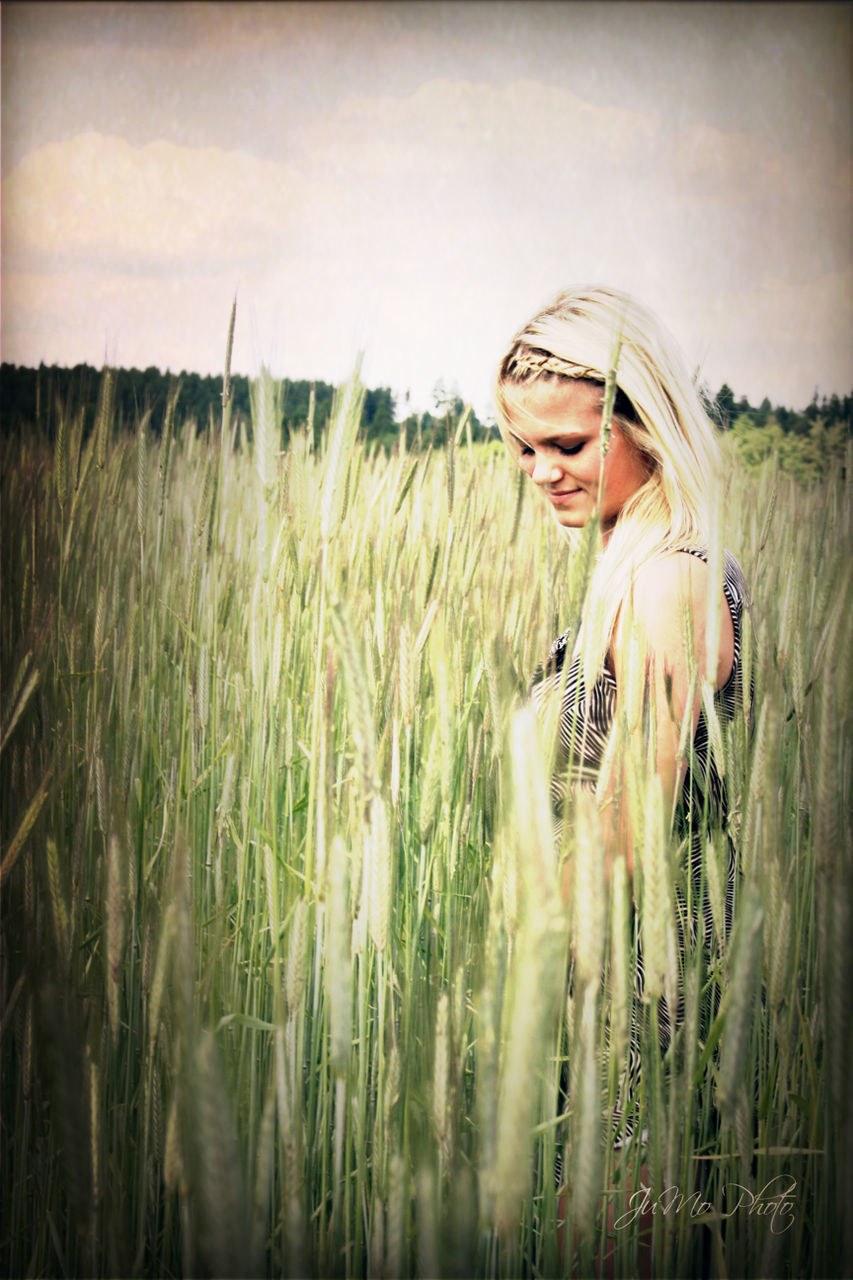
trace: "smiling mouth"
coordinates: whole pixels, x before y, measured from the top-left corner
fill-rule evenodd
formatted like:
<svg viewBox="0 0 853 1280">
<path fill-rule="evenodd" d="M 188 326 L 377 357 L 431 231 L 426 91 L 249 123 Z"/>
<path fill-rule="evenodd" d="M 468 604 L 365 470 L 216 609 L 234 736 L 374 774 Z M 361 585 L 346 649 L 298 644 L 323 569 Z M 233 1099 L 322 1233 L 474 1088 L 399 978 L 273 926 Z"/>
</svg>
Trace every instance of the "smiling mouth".
<svg viewBox="0 0 853 1280">
<path fill-rule="evenodd" d="M 551 502 L 558 502 L 582 492 L 580 488 L 573 488 L 573 489 L 562 491 L 548 491 L 548 497 Z"/>
</svg>

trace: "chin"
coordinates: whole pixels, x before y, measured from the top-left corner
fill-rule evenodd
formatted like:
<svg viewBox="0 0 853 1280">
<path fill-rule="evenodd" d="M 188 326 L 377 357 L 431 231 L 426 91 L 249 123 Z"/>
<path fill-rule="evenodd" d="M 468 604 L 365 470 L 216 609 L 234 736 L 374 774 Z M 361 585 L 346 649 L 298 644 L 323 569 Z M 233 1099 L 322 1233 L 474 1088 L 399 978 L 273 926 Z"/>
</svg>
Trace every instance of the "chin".
<svg viewBox="0 0 853 1280">
<path fill-rule="evenodd" d="M 580 510 L 576 506 L 563 508 L 557 507 L 552 508 L 553 514 L 558 523 L 566 527 L 581 528 L 585 526 L 592 513 L 592 506 Z"/>
<path fill-rule="evenodd" d="M 567 513 L 555 512 L 554 515 L 556 521 L 561 527 L 569 529 L 581 529 L 587 524 L 588 516 L 585 515 L 581 517 Z"/>
</svg>

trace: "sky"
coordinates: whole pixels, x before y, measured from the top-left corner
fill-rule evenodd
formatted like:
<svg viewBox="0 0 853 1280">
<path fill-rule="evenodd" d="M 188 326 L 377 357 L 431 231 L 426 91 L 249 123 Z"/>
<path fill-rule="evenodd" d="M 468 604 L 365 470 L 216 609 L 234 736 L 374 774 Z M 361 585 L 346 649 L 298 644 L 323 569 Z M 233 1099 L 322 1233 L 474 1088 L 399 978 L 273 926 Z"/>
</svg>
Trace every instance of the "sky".
<svg viewBox="0 0 853 1280">
<path fill-rule="evenodd" d="M 104 364 L 221 373 L 232 298 L 238 297 L 233 369 L 254 376 L 264 362 L 276 376 L 343 381 L 362 352 L 365 384 L 392 388 L 400 408 L 431 409 L 438 384 L 490 415 L 495 369 L 512 334 L 562 289 L 578 283 L 605 283 L 631 292 L 658 313 L 713 391 L 726 381 L 736 394 L 802 409 L 812 397 L 853 388 L 853 229 L 851 189 L 853 7 L 843 4 L 483 0 L 317 3 L 2 3 L 2 359 L 16 364 Z"/>
</svg>

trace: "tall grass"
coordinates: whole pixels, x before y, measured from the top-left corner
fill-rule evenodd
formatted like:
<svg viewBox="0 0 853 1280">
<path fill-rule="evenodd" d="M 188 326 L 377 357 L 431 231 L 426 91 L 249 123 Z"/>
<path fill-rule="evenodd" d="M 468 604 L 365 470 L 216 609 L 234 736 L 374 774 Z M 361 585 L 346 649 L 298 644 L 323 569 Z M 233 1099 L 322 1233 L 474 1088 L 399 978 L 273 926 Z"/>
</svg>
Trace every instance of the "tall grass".
<svg viewBox="0 0 853 1280">
<path fill-rule="evenodd" d="M 837 1275 L 851 1252 L 850 960 L 850 466 L 806 491 L 768 464 L 754 477 L 730 470 L 725 541 L 741 558 L 755 598 L 755 625 L 746 655 L 756 695 L 721 743 L 742 870 L 731 934 L 723 919 L 724 837 L 709 846 L 706 873 L 715 929 L 683 956 L 684 1023 L 665 1056 L 657 1047 L 657 1002 L 674 964 L 667 917 L 643 877 L 683 876 L 647 776 L 635 780 L 648 851 L 631 883 L 620 859 L 606 880 L 594 821 L 581 811 L 574 836 L 575 904 L 563 908 L 537 727 L 522 707 L 528 682 L 579 589 L 577 564 L 498 450 L 453 440 L 444 451 L 374 453 L 356 439 L 362 394 L 356 380 L 341 393 L 319 454 L 306 431 L 277 452 L 275 383 L 264 373 L 255 390 L 253 451 L 224 433 L 198 435 L 172 402 L 163 440 L 114 435 L 107 374 L 94 433 L 84 440 L 81 417 L 63 416 L 53 447 L 36 430 L 3 441 L 2 778 L 2 1271 L 16 1275 L 538 1276 L 589 1272 L 598 1251 L 616 1248 L 615 1274 L 633 1274 L 643 1234 L 650 1230 L 655 1274 Z M 615 1148 L 609 1137 L 630 1045 L 636 901 L 642 934 L 663 928 L 660 973 L 639 1013 L 644 1071 L 634 1129 L 649 1139 Z M 553 1172 L 562 1148 L 568 1195 L 558 1197 Z M 607 1236 L 607 1199 L 623 1222 Z"/>
</svg>

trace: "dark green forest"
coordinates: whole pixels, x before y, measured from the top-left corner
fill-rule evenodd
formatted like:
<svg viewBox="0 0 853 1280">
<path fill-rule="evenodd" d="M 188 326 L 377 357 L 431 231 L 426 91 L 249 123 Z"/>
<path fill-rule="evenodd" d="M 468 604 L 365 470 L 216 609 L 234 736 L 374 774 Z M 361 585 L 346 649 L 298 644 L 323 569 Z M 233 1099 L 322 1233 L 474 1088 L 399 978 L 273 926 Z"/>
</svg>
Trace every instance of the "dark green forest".
<svg viewBox="0 0 853 1280">
<path fill-rule="evenodd" d="M 820 477 L 834 459 L 842 463 L 853 432 L 853 394 L 820 396 L 816 390 L 810 403 L 801 411 L 772 403 L 766 398 L 756 407 L 725 384 L 716 393 L 704 392 L 711 415 L 728 434 L 746 466 L 755 466 L 776 451 L 781 467 L 805 482 Z M 3 363 L 0 372 L 0 429 L 5 435 L 38 428 L 52 437 L 61 416 L 83 414 L 86 433 L 93 427 L 104 371 L 83 363 L 70 368 L 42 364 L 36 369 Z M 114 430 L 133 430 L 142 415 L 148 413 L 150 429 L 159 436 L 170 395 L 177 394 L 177 419 L 201 432 L 220 421 L 222 409 L 222 377 L 188 372 L 172 375 L 153 367 L 113 370 L 112 407 Z M 404 430 L 409 448 L 442 445 L 456 429 L 466 405 L 458 394 L 446 393 L 438 386 L 434 413 L 414 414 L 397 405 L 390 388 L 366 389 L 361 430 L 367 442 L 389 450 Z M 281 380 L 281 442 L 284 449 L 291 431 L 303 429 L 310 421 L 317 444 L 330 418 L 335 388 L 325 381 Z M 252 439 L 250 379 L 243 375 L 232 375 L 231 424 L 236 436 Z M 495 439 L 496 429 L 471 413 L 468 424 L 472 439 Z"/>
<path fill-rule="evenodd" d="M 90 431 L 94 423 L 103 371 L 82 363 L 71 368 L 41 365 L 35 369 L 3 363 L 0 367 L 0 430 L 7 433 L 38 426 L 52 437 L 60 415 L 84 413 L 84 431 Z M 183 371 L 178 375 L 164 373 L 154 366 L 144 369 L 113 369 L 112 408 L 115 430 L 134 429 L 142 413 L 150 413 L 149 428 L 159 437 L 170 392 L 178 391 L 176 418 L 202 431 L 220 421 L 222 409 L 222 378 Z M 466 406 L 458 395 L 441 393 L 441 406 L 433 413 L 400 415 L 390 388 L 366 389 L 361 430 L 364 438 L 387 448 L 394 444 L 403 428 L 410 444 L 444 443 Z M 311 420 L 317 443 L 331 415 L 335 386 L 322 381 L 282 379 L 281 384 L 281 440 L 284 448 L 291 430 L 301 430 Z M 252 438 L 250 379 L 243 375 L 231 375 L 231 428 Z M 492 434 L 472 412 L 469 420 L 473 438 L 483 439 Z"/>
</svg>

